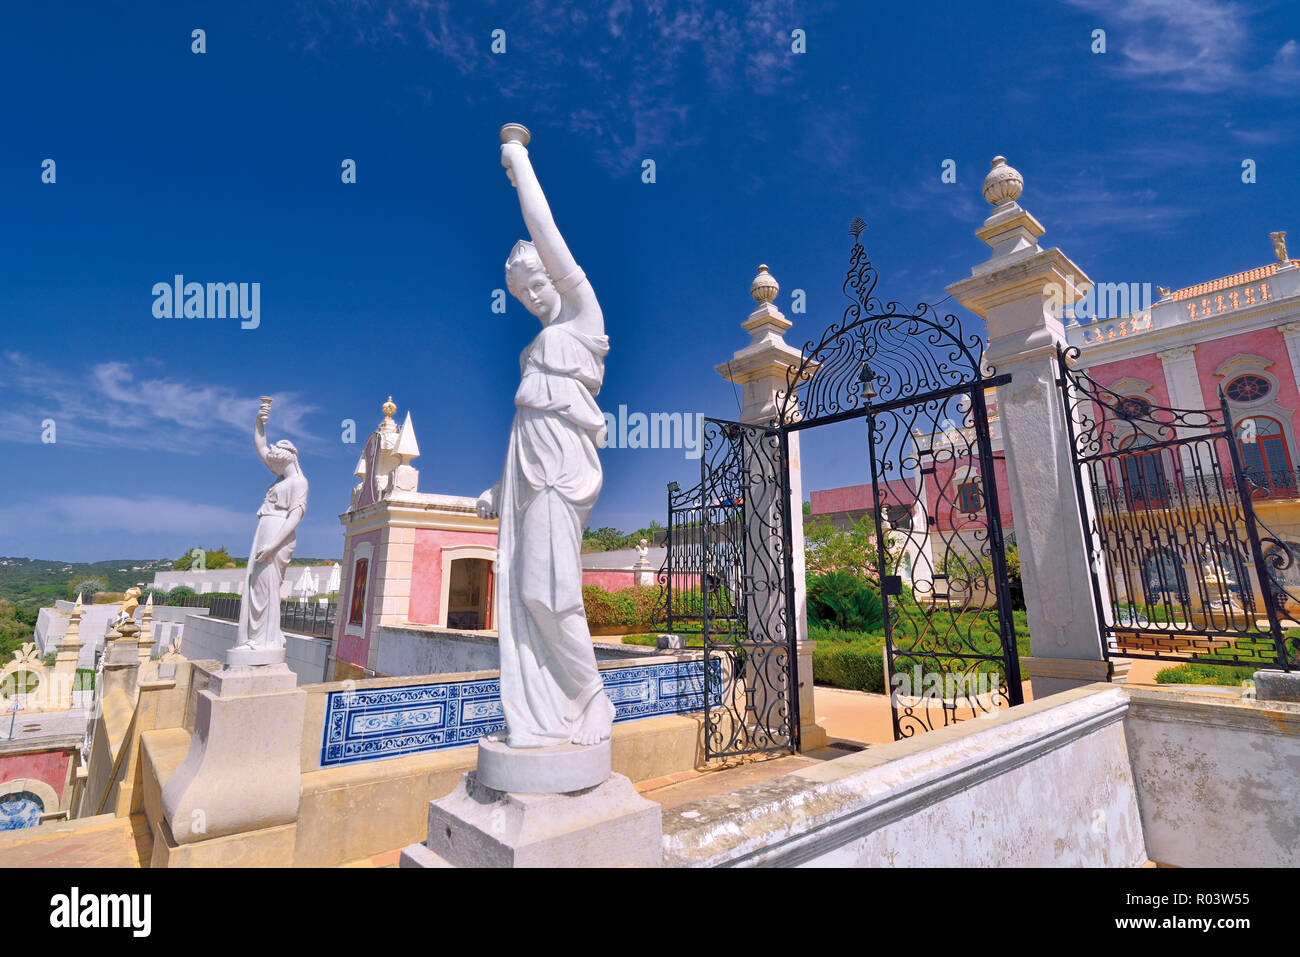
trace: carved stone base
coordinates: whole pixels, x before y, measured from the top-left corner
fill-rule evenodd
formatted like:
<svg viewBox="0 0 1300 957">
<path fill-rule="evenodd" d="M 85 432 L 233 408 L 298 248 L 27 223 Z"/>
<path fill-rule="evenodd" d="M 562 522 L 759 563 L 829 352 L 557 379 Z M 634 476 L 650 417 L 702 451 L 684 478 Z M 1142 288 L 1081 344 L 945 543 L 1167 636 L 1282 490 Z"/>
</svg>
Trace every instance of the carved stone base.
<svg viewBox="0 0 1300 957">
<path fill-rule="evenodd" d="M 1260 701 L 1270 700 L 1275 701 L 1300 702 L 1300 672 L 1283 672 L 1279 670 L 1261 670 L 1254 673 L 1256 699 Z"/>
<path fill-rule="evenodd" d="M 285 661 L 285 648 L 273 649 L 249 648 L 231 647 L 226 654 L 226 661 L 229 666 L 241 666 L 281 664 Z"/>
<path fill-rule="evenodd" d="M 176 845 L 211 840 L 225 835 L 271 828 L 296 822 L 301 786 L 301 742 L 307 693 L 295 687 L 296 676 L 283 664 L 269 666 L 228 668 L 214 675 L 213 686 L 198 693 L 194 731 L 186 758 L 164 784 L 161 799 L 163 814 Z"/>
<path fill-rule="evenodd" d="M 400 867 L 657 867 L 662 865 L 662 816 L 660 806 L 640 796 L 627 778 L 616 774 L 597 787 L 571 794 L 510 794 L 481 785 L 473 772 L 465 774 L 455 792 L 430 804 L 427 843 L 409 845 L 401 854 Z"/>
<path fill-rule="evenodd" d="M 545 748 L 512 748 L 501 742 L 485 739 L 479 741 L 477 763 L 477 779 L 485 786 L 498 791 L 528 794 L 558 794 L 578 791 L 598 786 L 611 775 L 611 745 L 608 739 L 596 745 L 583 746 L 567 743 Z"/>
</svg>

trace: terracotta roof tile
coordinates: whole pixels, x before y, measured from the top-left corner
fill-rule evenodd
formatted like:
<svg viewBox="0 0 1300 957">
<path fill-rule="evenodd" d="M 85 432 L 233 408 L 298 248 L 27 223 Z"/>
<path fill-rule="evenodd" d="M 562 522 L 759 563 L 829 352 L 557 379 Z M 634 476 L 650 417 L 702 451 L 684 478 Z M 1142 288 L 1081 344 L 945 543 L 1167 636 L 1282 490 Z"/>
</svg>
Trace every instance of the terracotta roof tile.
<svg viewBox="0 0 1300 957">
<path fill-rule="evenodd" d="M 1239 285 L 1257 281 L 1271 277 L 1277 272 L 1279 264 L 1275 262 L 1267 265 L 1208 282 L 1198 284 L 1171 292 L 1171 298 L 1176 301 L 1195 298 Z M 1291 260 L 1292 264 L 1300 267 L 1300 260 Z"/>
</svg>

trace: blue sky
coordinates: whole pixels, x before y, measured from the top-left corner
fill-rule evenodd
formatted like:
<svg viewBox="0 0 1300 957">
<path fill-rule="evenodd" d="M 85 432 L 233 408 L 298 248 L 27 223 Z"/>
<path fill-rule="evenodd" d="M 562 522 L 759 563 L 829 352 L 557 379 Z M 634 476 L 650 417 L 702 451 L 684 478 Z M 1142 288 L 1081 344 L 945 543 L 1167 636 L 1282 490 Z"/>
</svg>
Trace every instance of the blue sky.
<svg viewBox="0 0 1300 957">
<path fill-rule="evenodd" d="M 587 7 L 555 3 L 174 3 L 9 5 L 0 28 L 0 75 L 7 91 L 0 165 L 0 324 L 0 554 L 76 560 L 177 555 L 198 542 L 245 555 L 268 474 L 253 456 L 249 433 L 259 394 L 276 395 L 269 435 L 297 442 L 312 494 L 297 554 L 337 556 L 354 463 L 389 393 L 418 428 L 422 491 L 475 495 L 495 480 L 502 464 L 521 352 L 537 323 L 511 298 L 505 316 L 490 311 L 510 247 L 525 231 L 499 159 L 498 127 L 513 120 L 533 130 L 532 158 L 564 234 L 602 302 L 611 343 L 602 407 L 735 416 L 733 389 L 712 370 L 747 341 L 748 285 L 760 261 L 771 265 L 797 346 L 839 317 L 850 220 L 861 215 L 885 295 L 936 302 L 987 253 L 972 234 L 987 212 L 978 189 L 992 155 L 1003 153 L 1026 177 L 1021 203 L 1047 226 L 1047 237 L 1098 280 L 1183 286 L 1272 261 L 1269 231 L 1289 228 L 1300 245 L 1297 162 L 1300 14 L 1294 4 L 1152 0 L 890 5 L 769 0 L 732 4 L 618 1 Z M 591 523 L 632 529 L 663 515 L 665 482 L 699 474 L 681 451 L 606 449 L 606 484 Z M 151 288 L 179 273 L 196 282 L 261 282 L 261 326 L 243 331 L 235 320 L 155 319 Z M 805 490 L 865 480 L 855 434 L 805 435 Z M 789 313 L 793 289 L 806 290 L 808 314 Z M 1242 159 L 1257 161 L 1257 183 L 1241 183 Z M 344 158 L 357 161 L 357 183 L 339 181 Z M 944 159 L 957 161 L 957 184 L 939 181 Z M 358 444 L 341 442 L 343 419 L 356 420 Z M 791 53 L 791 30 L 806 31 L 807 53 Z M 191 53 L 192 29 L 205 29 L 207 53 Z M 1091 53 L 1092 30 L 1106 30 L 1107 53 Z M 506 53 L 491 53 L 492 30 L 506 30 Z M 44 159 L 56 160 L 56 183 L 40 182 Z M 643 159 L 656 161 L 657 182 L 641 182 Z M 57 442 L 41 443 L 44 419 L 55 419 Z"/>
</svg>

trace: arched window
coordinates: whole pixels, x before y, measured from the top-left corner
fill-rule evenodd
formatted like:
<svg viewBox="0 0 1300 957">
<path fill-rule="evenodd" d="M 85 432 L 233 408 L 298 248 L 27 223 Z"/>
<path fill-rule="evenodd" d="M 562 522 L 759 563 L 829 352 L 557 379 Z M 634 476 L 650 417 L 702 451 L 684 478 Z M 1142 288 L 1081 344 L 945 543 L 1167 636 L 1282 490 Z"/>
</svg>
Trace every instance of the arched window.
<svg viewBox="0 0 1300 957">
<path fill-rule="evenodd" d="M 1254 402 L 1267 397 L 1272 387 L 1268 379 L 1256 374 L 1245 374 L 1232 379 L 1224 388 L 1225 393 L 1229 399 L 1235 402 L 1245 403 Z"/>
<path fill-rule="evenodd" d="M 1295 492 L 1296 480 L 1281 423 L 1267 416 L 1255 416 L 1237 423 L 1238 447 L 1245 476 L 1256 498 L 1284 492 Z"/>
<path fill-rule="evenodd" d="M 358 625 L 363 624 L 369 561 L 368 558 L 360 558 L 355 563 L 348 623 Z"/>
<path fill-rule="evenodd" d="M 1119 460 L 1122 471 L 1125 494 L 1129 509 L 1156 508 L 1164 507 L 1168 502 L 1170 491 L 1163 464 L 1161 449 L 1145 452 L 1139 450 L 1153 442 L 1152 437 L 1141 431 L 1135 431 L 1119 443 L 1122 450 L 1134 450 L 1129 454 L 1122 455 Z"/>
<path fill-rule="evenodd" d="M 980 511 L 982 507 L 982 500 L 978 476 L 972 476 L 958 485 L 957 490 L 958 507 L 961 512 L 973 515 Z"/>
</svg>

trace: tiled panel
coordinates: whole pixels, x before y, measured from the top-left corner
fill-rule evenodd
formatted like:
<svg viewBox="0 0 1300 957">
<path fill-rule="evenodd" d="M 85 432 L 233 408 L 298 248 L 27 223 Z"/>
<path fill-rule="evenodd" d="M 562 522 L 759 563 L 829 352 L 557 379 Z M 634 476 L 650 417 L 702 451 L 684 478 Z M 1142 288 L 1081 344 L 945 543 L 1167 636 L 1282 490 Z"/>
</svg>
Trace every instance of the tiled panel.
<svg viewBox="0 0 1300 957">
<path fill-rule="evenodd" d="M 504 728 L 498 678 L 473 681 L 448 682 L 387 688 L 331 692 L 328 696 L 321 756 L 322 768 L 471 744 L 479 738 Z M 616 722 L 703 710 L 703 660 L 688 660 L 603 669 L 604 686 L 616 708 Z M 714 699 L 720 694 L 720 661 L 714 660 Z"/>
</svg>

